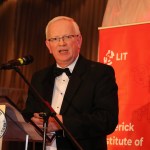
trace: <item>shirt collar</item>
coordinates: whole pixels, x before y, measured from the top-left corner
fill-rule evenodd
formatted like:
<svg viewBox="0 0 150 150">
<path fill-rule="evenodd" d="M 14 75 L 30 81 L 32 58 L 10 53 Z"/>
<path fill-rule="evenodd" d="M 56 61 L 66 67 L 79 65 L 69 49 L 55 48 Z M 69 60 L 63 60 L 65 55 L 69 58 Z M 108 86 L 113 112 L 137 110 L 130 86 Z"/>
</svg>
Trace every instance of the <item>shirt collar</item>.
<svg viewBox="0 0 150 150">
<path fill-rule="evenodd" d="M 76 63 L 79 57 L 79 55 L 78 55 L 74 62 L 65 68 L 69 68 L 70 72 L 72 73 Z M 57 67 L 61 68 L 63 67 L 61 67 L 57 64 L 56 63 Z"/>
</svg>

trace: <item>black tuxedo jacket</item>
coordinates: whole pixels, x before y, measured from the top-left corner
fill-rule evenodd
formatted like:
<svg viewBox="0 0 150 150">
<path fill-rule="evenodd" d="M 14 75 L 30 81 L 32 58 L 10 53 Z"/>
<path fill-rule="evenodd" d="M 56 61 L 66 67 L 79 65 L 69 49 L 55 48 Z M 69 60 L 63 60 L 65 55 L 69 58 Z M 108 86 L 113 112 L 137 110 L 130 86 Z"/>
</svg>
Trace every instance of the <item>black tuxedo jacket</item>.
<svg viewBox="0 0 150 150">
<path fill-rule="evenodd" d="M 63 122 L 64 124 L 85 150 L 107 150 L 106 137 L 107 135 L 113 132 L 118 122 L 118 102 L 117 89 L 118 91 L 117 85 L 115 81 L 115 76 L 113 68 L 110 66 L 88 60 L 81 56 L 80 56 L 76 64 L 71 77 L 69 81 L 63 101 L 60 113 L 63 117 Z M 57 64 L 55 64 L 45 69 L 34 74 L 31 83 L 37 90 L 44 99 L 51 103 L 54 83 L 55 79 L 53 73 L 53 67 Z M 26 109 L 23 111 L 30 117 L 34 112 L 38 112 L 49 111 L 32 93 L 29 89 L 28 97 L 26 105 Z"/>
</svg>

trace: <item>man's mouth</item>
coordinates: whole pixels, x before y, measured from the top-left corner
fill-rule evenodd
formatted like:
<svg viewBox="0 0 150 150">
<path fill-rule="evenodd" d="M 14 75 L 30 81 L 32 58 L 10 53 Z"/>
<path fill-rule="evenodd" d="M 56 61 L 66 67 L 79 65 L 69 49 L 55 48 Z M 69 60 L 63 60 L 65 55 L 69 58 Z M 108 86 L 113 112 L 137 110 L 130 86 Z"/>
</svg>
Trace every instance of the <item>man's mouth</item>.
<svg viewBox="0 0 150 150">
<path fill-rule="evenodd" d="M 66 49 L 62 50 L 59 50 L 59 53 L 64 53 L 69 51 Z"/>
</svg>

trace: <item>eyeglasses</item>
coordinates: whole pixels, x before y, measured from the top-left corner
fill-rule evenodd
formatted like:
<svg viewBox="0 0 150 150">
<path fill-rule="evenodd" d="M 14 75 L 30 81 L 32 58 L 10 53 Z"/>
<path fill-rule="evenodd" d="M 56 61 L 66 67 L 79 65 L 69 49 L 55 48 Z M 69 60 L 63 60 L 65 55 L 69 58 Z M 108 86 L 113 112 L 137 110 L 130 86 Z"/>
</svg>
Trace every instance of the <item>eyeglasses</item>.
<svg viewBox="0 0 150 150">
<path fill-rule="evenodd" d="M 80 35 L 67 35 L 60 37 L 56 37 L 48 39 L 48 41 L 55 43 L 61 42 L 60 41 L 61 39 L 65 42 L 69 41 L 75 37 L 78 37 Z"/>
</svg>

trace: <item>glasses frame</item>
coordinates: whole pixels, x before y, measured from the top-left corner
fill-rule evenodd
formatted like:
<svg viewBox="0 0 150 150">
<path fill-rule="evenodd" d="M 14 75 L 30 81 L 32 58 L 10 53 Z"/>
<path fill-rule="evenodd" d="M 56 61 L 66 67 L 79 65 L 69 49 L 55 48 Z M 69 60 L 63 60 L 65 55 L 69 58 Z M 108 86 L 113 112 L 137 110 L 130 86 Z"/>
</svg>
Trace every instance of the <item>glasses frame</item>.
<svg viewBox="0 0 150 150">
<path fill-rule="evenodd" d="M 61 42 L 59 41 L 62 40 L 64 42 L 70 41 L 72 38 L 80 36 L 79 34 L 73 35 L 74 34 L 70 35 L 65 35 L 61 37 L 53 37 L 48 39 L 48 41 L 55 43 Z"/>
</svg>

